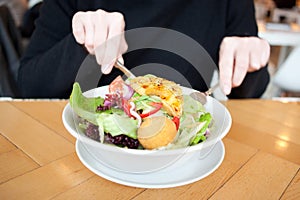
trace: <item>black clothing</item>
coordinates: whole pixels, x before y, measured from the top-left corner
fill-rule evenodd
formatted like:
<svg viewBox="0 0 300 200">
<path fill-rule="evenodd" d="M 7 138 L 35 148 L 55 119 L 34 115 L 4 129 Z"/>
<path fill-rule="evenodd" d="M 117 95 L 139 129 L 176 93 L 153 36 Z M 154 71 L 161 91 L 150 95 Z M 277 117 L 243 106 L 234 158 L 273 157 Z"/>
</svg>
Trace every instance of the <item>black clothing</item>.
<svg viewBox="0 0 300 200">
<path fill-rule="evenodd" d="M 14 20 L 12 14 L 9 9 L 6 5 L 1 5 L 0 8 L 0 97 L 19 97 L 17 86 L 17 77 L 19 65 L 19 61 L 20 57 L 23 52 L 23 48 L 21 39 L 21 35 L 20 35 Z"/>
<path fill-rule="evenodd" d="M 42 2 L 35 4 L 34 6 L 26 11 L 23 16 L 22 21 L 19 27 L 21 34 L 23 38 L 30 38 L 35 28 L 35 21 L 39 16 L 39 11 L 42 4 Z"/>
<path fill-rule="evenodd" d="M 208 1 L 204 0 L 117 0 L 95 0 L 91 1 L 83 0 L 45 0 L 42 6 L 39 19 L 37 20 L 36 28 L 24 57 L 21 61 L 21 65 L 19 73 L 19 85 L 24 97 L 45 97 L 68 98 L 78 70 L 87 53 L 83 47 L 76 42 L 72 33 L 71 21 L 74 14 L 78 11 L 94 11 L 98 9 L 121 12 L 125 16 L 126 30 L 142 27 L 162 27 L 178 31 L 189 36 L 201 44 L 211 56 L 215 63 L 218 63 L 218 56 L 220 43 L 225 36 L 257 36 L 257 27 L 255 19 L 253 0 L 212 0 Z M 191 68 L 186 61 L 168 53 L 155 50 L 140 50 L 124 56 L 126 65 L 132 67 L 146 63 L 162 63 L 169 66 L 185 69 L 186 72 Z M 266 67 L 254 73 L 248 74 L 245 80 L 241 86 L 232 90 L 231 98 L 246 98 L 260 97 L 266 87 L 269 80 L 269 76 Z M 187 73 L 195 89 L 204 90 L 207 88 L 203 81 L 195 77 L 193 73 Z M 100 84 L 107 84 L 118 72 L 115 71 L 107 77 L 107 80 L 100 80 Z"/>
</svg>

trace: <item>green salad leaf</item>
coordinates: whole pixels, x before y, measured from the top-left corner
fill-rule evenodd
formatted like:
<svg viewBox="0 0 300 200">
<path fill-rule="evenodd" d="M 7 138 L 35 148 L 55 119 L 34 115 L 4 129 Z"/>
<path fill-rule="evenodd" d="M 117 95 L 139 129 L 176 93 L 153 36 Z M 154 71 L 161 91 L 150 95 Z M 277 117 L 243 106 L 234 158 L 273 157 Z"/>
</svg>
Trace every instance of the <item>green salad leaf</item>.
<svg viewBox="0 0 300 200">
<path fill-rule="evenodd" d="M 200 130 L 193 139 L 191 143 L 191 145 L 193 145 L 197 144 L 201 141 L 207 140 L 206 139 L 205 135 L 204 135 L 208 127 L 212 120 L 212 118 L 211 114 L 207 112 L 207 113 L 202 114 L 199 119 L 199 122 L 205 123 L 204 124 Z"/>
<path fill-rule="evenodd" d="M 124 115 L 119 115 L 115 113 L 109 114 L 106 113 L 102 113 L 98 115 L 97 119 L 97 123 L 102 125 L 104 132 L 109 133 L 113 136 L 115 136 L 123 134 L 135 139 L 137 139 L 137 133 L 136 135 L 137 129 L 137 120 L 135 120 Z"/>
<path fill-rule="evenodd" d="M 101 105 L 103 105 L 104 99 L 100 97 L 89 98 L 84 96 L 80 87 L 79 83 L 75 82 L 73 85 L 73 89 L 70 98 L 70 105 L 76 114 L 82 118 L 96 125 L 97 125 L 96 119 L 97 115 L 96 111 L 98 106 Z"/>
<path fill-rule="evenodd" d="M 73 86 L 72 93 L 70 97 L 70 104 L 75 113 L 80 117 L 100 127 L 104 132 L 109 133 L 113 136 L 118 136 L 116 135 L 124 134 L 132 138 L 136 139 L 137 137 L 136 133 L 137 129 L 137 121 L 125 115 L 124 111 L 120 109 L 114 108 L 100 112 L 96 111 L 99 105 L 103 105 L 104 101 L 103 97 L 85 97 L 82 93 L 79 83 L 75 82 Z M 101 132 L 102 135 L 105 134 Z"/>
<path fill-rule="evenodd" d="M 183 105 L 183 112 L 190 113 L 194 113 L 205 112 L 205 109 L 203 105 L 198 101 L 192 98 L 191 96 L 187 95 L 183 95 L 184 104 Z"/>
</svg>

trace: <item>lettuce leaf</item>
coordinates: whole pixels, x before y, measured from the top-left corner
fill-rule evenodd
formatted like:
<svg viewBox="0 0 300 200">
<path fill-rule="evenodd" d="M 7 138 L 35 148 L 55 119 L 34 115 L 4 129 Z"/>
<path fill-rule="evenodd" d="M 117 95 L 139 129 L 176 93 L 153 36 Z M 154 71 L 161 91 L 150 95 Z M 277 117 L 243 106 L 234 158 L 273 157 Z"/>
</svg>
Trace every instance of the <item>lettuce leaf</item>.
<svg viewBox="0 0 300 200">
<path fill-rule="evenodd" d="M 137 129 L 137 120 L 135 120 L 126 116 L 127 115 L 119 115 L 115 113 L 109 114 L 106 113 L 102 113 L 98 115 L 97 119 L 97 123 L 102 125 L 104 132 L 109 133 L 113 136 L 121 135 L 122 134 L 126 135 L 134 139 L 137 139 L 137 133 L 136 135 Z"/>
<path fill-rule="evenodd" d="M 89 98 L 84 96 L 82 93 L 79 83 L 75 82 L 73 85 L 73 89 L 70 98 L 70 105 L 75 113 L 82 118 L 96 125 L 97 125 L 96 119 L 98 114 L 97 115 L 96 110 L 99 105 L 103 105 L 104 99 L 100 97 Z"/>
<path fill-rule="evenodd" d="M 191 142 L 191 145 L 193 145 L 197 144 L 201 141 L 205 141 L 206 139 L 205 135 L 204 135 L 210 124 L 212 120 L 212 118 L 211 114 L 207 112 L 207 113 L 202 114 L 199 119 L 199 122 L 205 123 L 204 124 L 200 130 L 196 135 Z"/>
<path fill-rule="evenodd" d="M 203 105 L 198 101 L 197 101 L 190 96 L 188 95 L 183 95 L 184 104 L 183 105 L 183 111 L 189 113 L 194 113 L 205 112 L 205 109 Z"/>
</svg>

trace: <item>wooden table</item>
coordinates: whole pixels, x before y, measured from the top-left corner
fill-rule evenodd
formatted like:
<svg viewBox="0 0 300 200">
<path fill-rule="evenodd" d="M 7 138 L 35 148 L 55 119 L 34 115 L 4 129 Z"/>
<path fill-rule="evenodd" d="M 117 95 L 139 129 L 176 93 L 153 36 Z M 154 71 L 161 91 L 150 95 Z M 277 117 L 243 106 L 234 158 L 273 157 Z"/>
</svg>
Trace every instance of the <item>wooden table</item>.
<svg viewBox="0 0 300 200">
<path fill-rule="evenodd" d="M 224 103 L 232 113 L 233 123 L 230 132 L 223 140 L 226 150 L 225 159 L 217 170 L 204 179 L 188 185 L 165 189 L 147 189 L 130 187 L 113 183 L 94 174 L 85 167 L 79 160 L 75 152 L 75 140 L 64 128 L 61 118 L 62 111 L 67 102 L 63 101 L 0 101 L 0 199 L 4 200 L 9 199 L 111 199 L 215 199 L 300 199 L 300 104 L 266 100 L 231 100 Z"/>
</svg>

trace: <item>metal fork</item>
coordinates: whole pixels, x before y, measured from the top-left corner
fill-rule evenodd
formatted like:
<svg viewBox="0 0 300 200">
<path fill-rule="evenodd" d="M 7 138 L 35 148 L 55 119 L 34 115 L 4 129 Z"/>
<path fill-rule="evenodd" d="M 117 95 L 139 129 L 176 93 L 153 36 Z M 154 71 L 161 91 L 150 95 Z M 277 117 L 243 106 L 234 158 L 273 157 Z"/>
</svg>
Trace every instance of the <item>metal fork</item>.
<svg viewBox="0 0 300 200">
<path fill-rule="evenodd" d="M 123 72 L 127 77 L 128 78 L 135 78 L 136 76 L 129 70 L 118 60 L 117 60 L 114 65 L 114 66 Z"/>
<path fill-rule="evenodd" d="M 203 105 L 206 104 L 207 100 L 207 96 L 210 96 L 215 90 L 216 89 L 219 87 L 219 82 L 217 82 L 217 83 L 206 91 L 204 92 L 193 92 L 189 95 L 193 98 L 198 101 Z"/>
</svg>

